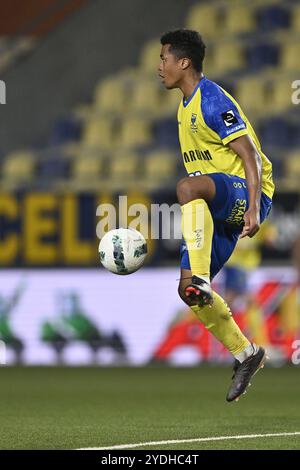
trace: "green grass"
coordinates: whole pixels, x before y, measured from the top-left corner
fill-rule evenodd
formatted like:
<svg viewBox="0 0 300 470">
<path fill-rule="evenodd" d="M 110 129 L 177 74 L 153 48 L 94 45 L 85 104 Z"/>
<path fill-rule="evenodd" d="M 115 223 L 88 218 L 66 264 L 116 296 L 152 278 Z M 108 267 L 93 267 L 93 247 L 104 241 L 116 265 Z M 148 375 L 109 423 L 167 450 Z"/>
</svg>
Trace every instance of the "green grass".
<svg viewBox="0 0 300 470">
<path fill-rule="evenodd" d="M 84 447 L 99 447 L 150 441 L 244 434 L 288 432 L 300 431 L 300 369 L 296 367 L 286 367 L 282 369 L 265 369 L 255 377 L 250 392 L 237 403 L 226 404 L 225 397 L 230 380 L 231 370 L 227 368 L 208 367 L 192 368 L 176 368 L 153 367 L 145 368 L 0 368 L 0 418 L 1 424 L 0 449 L 72 449 Z M 180 449 L 300 449 L 300 436 L 244 440 L 151 446 L 143 448 L 169 450 Z"/>
</svg>

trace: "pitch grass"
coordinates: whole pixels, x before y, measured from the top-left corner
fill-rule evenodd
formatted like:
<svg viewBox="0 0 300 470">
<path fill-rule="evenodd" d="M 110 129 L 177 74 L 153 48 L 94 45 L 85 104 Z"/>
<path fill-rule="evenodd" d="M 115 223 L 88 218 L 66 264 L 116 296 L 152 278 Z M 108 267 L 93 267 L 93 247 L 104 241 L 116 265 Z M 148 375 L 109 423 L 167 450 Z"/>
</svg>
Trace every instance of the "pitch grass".
<svg viewBox="0 0 300 470">
<path fill-rule="evenodd" d="M 300 431 L 300 368 L 291 366 L 280 369 L 266 368 L 255 377 L 248 394 L 237 403 L 227 404 L 224 398 L 230 382 L 231 369 L 204 366 L 196 368 L 168 368 L 164 367 L 126 368 L 0 368 L 0 418 L 1 422 L 0 449 L 73 449 L 85 447 L 99 447 L 150 441 L 231 435 L 272 433 Z M 140 447 L 140 449 L 186 450 L 217 449 L 300 449 L 300 436 L 291 436 L 215 442 L 207 442 Z"/>
</svg>

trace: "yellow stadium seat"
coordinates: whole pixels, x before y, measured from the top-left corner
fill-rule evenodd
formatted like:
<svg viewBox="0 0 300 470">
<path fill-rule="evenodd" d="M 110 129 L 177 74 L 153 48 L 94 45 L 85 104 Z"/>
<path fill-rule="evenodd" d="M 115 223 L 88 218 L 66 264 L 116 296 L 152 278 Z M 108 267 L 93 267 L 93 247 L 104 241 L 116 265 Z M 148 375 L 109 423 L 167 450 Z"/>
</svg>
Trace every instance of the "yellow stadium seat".
<svg viewBox="0 0 300 470">
<path fill-rule="evenodd" d="M 290 179 L 297 179 L 298 183 L 299 182 L 300 172 L 300 150 L 291 153 L 286 156 L 285 162 L 286 176 Z"/>
<path fill-rule="evenodd" d="M 161 110 L 161 114 L 164 115 L 171 114 L 169 115 L 174 115 L 174 113 L 176 113 L 179 106 L 180 102 L 183 97 L 182 93 L 179 89 L 176 89 L 172 90 L 165 91 L 164 90 L 162 103 L 159 109 Z"/>
<path fill-rule="evenodd" d="M 252 0 L 251 4 L 257 8 L 260 7 L 265 7 L 269 5 L 274 5 L 278 3 L 282 3 L 282 0 Z M 240 0 L 231 0 L 234 1 L 242 1 Z"/>
<path fill-rule="evenodd" d="M 212 67 L 214 74 L 223 74 L 227 72 L 242 68 L 244 66 L 245 62 L 243 47 L 236 42 L 220 42 L 214 45 L 212 55 L 213 53 L 213 63 Z"/>
<path fill-rule="evenodd" d="M 152 75 L 156 73 L 159 65 L 160 57 L 161 46 L 159 37 L 157 39 L 147 42 L 142 51 L 140 62 L 140 67 L 143 73 L 148 73 Z"/>
<path fill-rule="evenodd" d="M 294 32 L 300 33 L 300 6 L 299 4 L 294 6 L 292 10 L 292 22 L 291 26 Z"/>
<path fill-rule="evenodd" d="M 72 170 L 72 175 L 73 179 L 80 180 L 85 180 L 89 181 L 90 180 L 99 179 L 103 170 L 103 158 L 83 157 L 85 158 L 79 157 L 73 161 Z"/>
<path fill-rule="evenodd" d="M 101 118 L 97 118 L 86 121 L 84 131 L 83 129 L 82 143 L 87 146 L 96 147 L 101 149 L 107 149 L 111 148 L 116 140 L 115 127 L 114 122 L 107 116 Z"/>
<path fill-rule="evenodd" d="M 189 29 L 195 30 L 200 32 L 204 39 L 209 38 L 215 38 L 219 31 L 219 9 L 214 5 L 209 5 L 201 3 L 197 4 L 190 8 L 186 20 L 186 27 Z"/>
<path fill-rule="evenodd" d="M 94 95 L 95 107 L 103 112 L 108 113 L 122 113 L 126 108 L 126 102 L 127 95 L 123 81 L 119 79 L 115 78 L 110 78 L 100 82 L 96 87 Z"/>
<path fill-rule="evenodd" d="M 132 117 L 128 116 L 123 120 L 121 128 L 119 144 L 122 147 L 128 148 L 148 144 L 151 140 L 152 137 L 151 130 L 150 122 L 142 118 L 136 117 Z"/>
<path fill-rule="evenodd" d="M 254 76 L 250 76 L 239 79 L 236 85 L 236 90 L 235 95 L 237 101 L 240 105 L 247 116 L 247 113 L 262 113 L 267 110 L 268 106 L 267 94 L 266 85 L 266 81 L 259 77 Z"/>
<path fill-rule="evenodd" d="M 2 177 L 4 184 L 15 185 L 17 186 L 20 183 L 25 183 L 29 182 L 33 179 L 34 175 L 35 165 L 35 155 L 28 151 L 17 151 L 7 155 L 3 163 L 2 170 Z"/>
<path fill-rule="evenodd" d="M 110 158 L 109 179 L 109 183 L 112 189 L 128 187 L 130 185 L 134 185 L 136 181 L 139 158 L 136 154 L 132 153 L 117 153 Z"/>
<path fill-rule="evenodd" d="M 273 113 L 289 110 L 287 109 L 293 109 L 292 98 L 292 91 L 293 93 L 292 85 L 293 79 L 290 77 L 281 77 L 279 76 L 274 79 L 271 89 L 271 104 Z"/>
<path fill-rule="evenodd" d="M 287 43 L 282 45 L 281 50 L 281 54 L 280 67 L 281 65 L 283 72 L 284 70 L 293 71 L 299 71 L 300 46 L 299 42 L 289 42 Z"/>
<path fill-rule="evenodd" d="M 222 28 L 225 33 L 229 35 L 234 35 L 242 33 L 246 33 L 250 32 L 254 30 L 256 25 L 254 11 L 250 5 L 238 4 L 233 6 L 229 5 L 227 6 L 226 11 L 223 22 Z"/>
<path fill-rule="evenodd" d="M 144 169 L 144 178 L 146 182 L 154 184 L 156 186 L 162 186 L 164 183 L 174 179 L 174 177 L 178 160 L 176 154 L 175 155 L 171 152 L 166 150 L 158 150 L 151 153 L 147 155 L 145 162 Z"/>
<path fill-rule="evenodd" d="M 159 86 L 158 81 L 148 80 L 139 80 L 133 88 L 130 100 L 129 112 L 136 113 L 150 113 L 154 115 L 160 114 L 161 98 L 162 92 Z"/>
<path fill-rule="evenodd" d="M 101 161 L 106 157 L 107 151 L 103 151 L 96 148 L 82 145 L 80 145 L 75 155 L 74 154 L 75 159 L 77 157 L 81 159 L 97 159 Z"/>
</svg>

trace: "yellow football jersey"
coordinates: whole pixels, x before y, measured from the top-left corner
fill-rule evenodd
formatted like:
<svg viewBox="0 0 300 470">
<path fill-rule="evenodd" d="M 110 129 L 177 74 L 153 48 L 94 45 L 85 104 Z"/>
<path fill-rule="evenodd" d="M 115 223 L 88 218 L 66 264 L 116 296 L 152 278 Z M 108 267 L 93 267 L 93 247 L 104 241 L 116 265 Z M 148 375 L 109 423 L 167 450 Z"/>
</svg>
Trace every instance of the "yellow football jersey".
<svg viewBox="0 0 300 470">
<path fill-rule="evenodd" d="M 212 173 L 225 173 L 245 178 L 243 161 L 227 144 L 238 137 L 246 134 L 250 136 L 262 158 L 262 191 L 272 199 L 274 191 L 274 185 L 272 177 L 272 164 L 262 151 L 260 143 L 250 123 L 240 107 L 232 96 L 215 83 L 203 77 L 198 84 L 193 93 L 187 100 L 181 100 L 178 111 L 179 138 L 184 164 L 189 175 L 193 176 Z"/>
</svg>

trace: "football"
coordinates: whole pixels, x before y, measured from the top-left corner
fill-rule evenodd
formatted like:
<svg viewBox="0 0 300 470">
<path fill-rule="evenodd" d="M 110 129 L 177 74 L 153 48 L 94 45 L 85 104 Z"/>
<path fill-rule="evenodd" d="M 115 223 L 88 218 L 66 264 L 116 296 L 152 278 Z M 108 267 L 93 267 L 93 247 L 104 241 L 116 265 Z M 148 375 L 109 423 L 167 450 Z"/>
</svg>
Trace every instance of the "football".
<svg viewBox="0 0 300 470">
<path fill-rule="evenodd" d="M 111 230 L 104 235 L 99 244 L 99 250 L 100 260 L 102 264 L 106 269 L 115 274 L 124 275 L 130 274 L 138 270 L 143 264 L 147 254 L 147 244 L 145 239 L 139 231 L 129 228 L 120 228 Z"/>
</svg>

